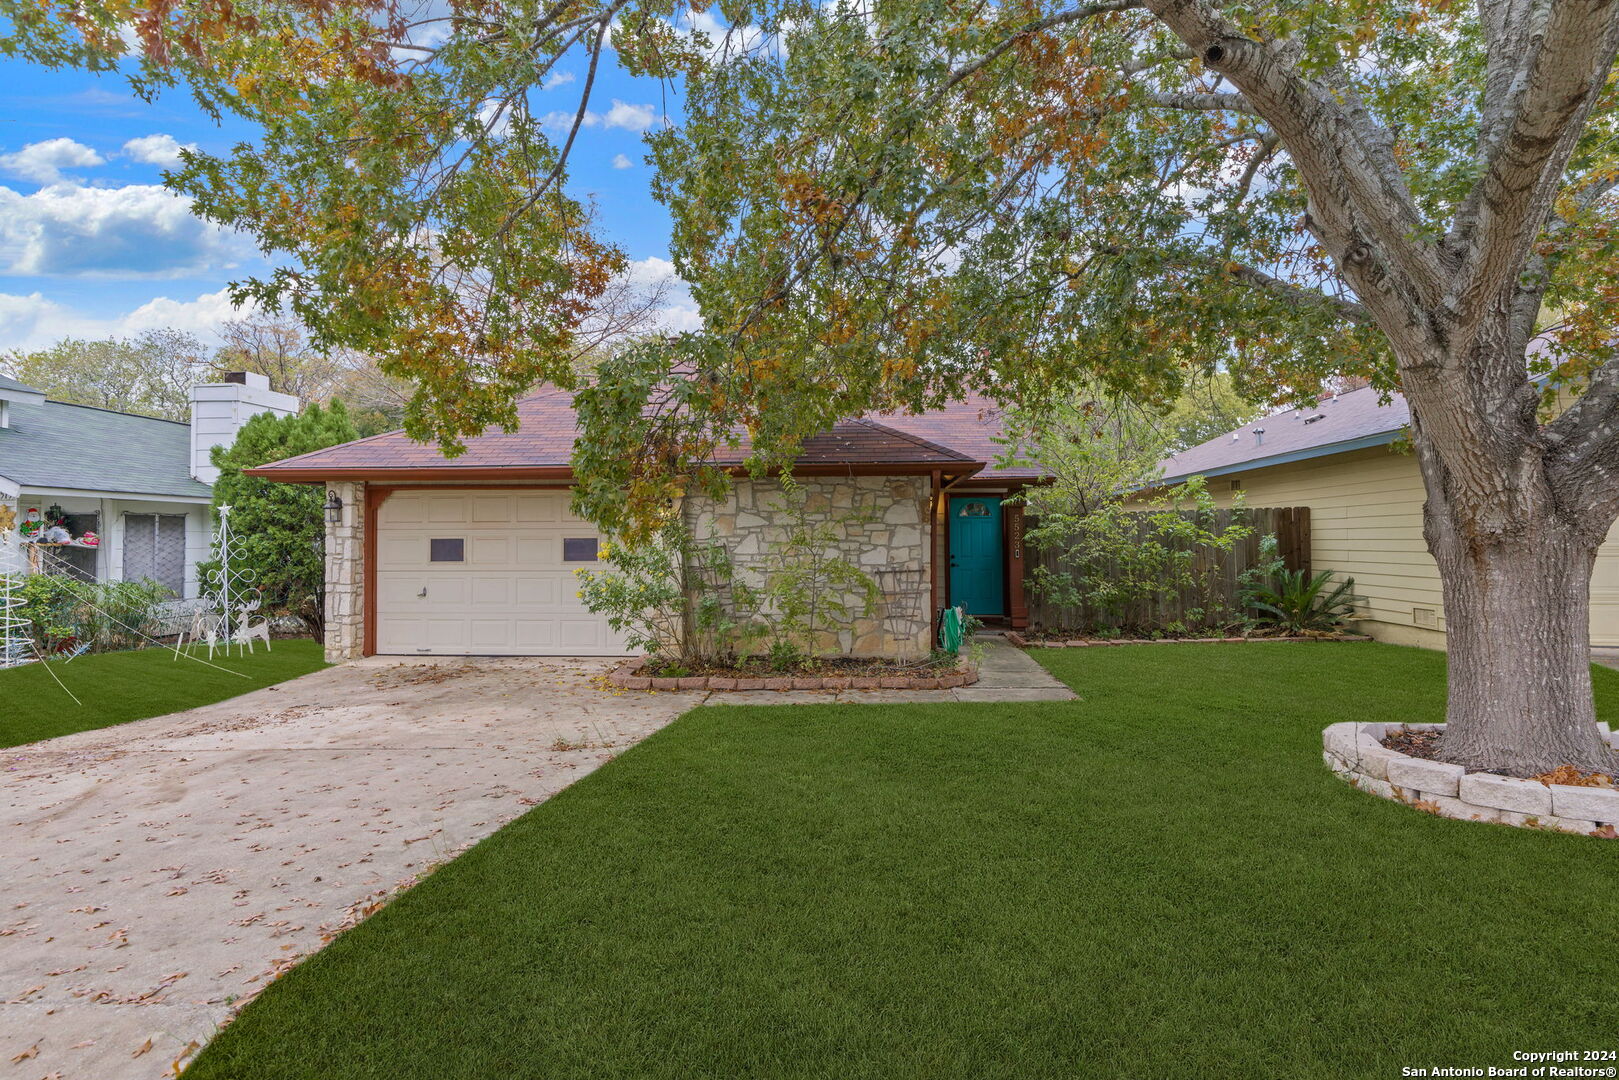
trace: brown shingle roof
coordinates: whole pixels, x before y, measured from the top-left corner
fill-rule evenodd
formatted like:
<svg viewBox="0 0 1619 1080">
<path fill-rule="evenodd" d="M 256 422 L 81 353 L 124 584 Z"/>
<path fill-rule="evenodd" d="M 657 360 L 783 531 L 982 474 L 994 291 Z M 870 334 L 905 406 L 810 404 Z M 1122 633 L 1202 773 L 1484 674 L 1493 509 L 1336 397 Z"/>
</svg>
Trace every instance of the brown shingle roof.
<svg viewBox="0 0 1619 1080">
<path fill-rule="evenodd" d="M 877 417 L 884 425 L 902 430 L 952 448 L 988 465 L 975 475 L 975 479 L 1000 480 L 1033 480 L 1047 475 L 1041 469 L 1028 467 L 996 467 L 994 463 L 1009 449 L 995 440 L 1005 436 L 1005 410 L 993 399 L 980 395 L 969 395 L 964 399 L 937 410 L 915 415 L 897 413 L 883 414 Z"/>
<path fill-rule="evenodd" d="M 434 445 L 416 442 L 398 430 L 286 459 L 250 471 L 254 475 L 290 480 L 340 479 L 362 473 L 386 479 L 386 475 L 428 469 L 442 474 L 445 479 L 493 473 L 566 478 L 578 427 L 570 393 L 548 387 L 518 402 L 519 430 L 510 434 L 495 428 L 468 440 L 464 454 L 447 460 Z M 796 465 L 815 469 L 893 467 L 911 471 L 936 468 L 967 474 L 988 459 L 975 457 L 888 422 L 865 418 L 840 422 L 832 430 L 805 440 Z M 745 439 L 740 447 L 726 449 L 717 463 L 739 466 L 750 453 Z"/>
</svg>

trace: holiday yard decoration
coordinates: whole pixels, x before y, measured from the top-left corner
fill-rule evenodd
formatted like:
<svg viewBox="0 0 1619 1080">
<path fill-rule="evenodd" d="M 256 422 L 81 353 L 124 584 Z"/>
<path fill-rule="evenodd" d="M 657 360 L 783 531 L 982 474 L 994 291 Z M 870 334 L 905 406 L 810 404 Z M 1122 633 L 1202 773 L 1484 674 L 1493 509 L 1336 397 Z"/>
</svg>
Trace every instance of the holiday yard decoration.
<svg viewBox="0 0 1619 1080">
<path fill-rule="evenodd" d="M 651 136 L 659 194 L 674 215 L 673 258 L 703 308 L 704 331 L 623 351 L 581 395 L 580 504 L 613 532 L 655 529 L 672 493 L 721 482 L 693 462 L 745 429 L 760 460 L 781 460 L 799 438 L 866 409 L 933 405 L 968 387 L 1032 404 L 1084 380 L 1166 401 L 1188 375 L 1224 365 L 1248 392 L 1309 394 L 1328 375 L 1354 375 L 1405 392 L 1428 495 L 1426 535 L 1445 582 L 1452 683 L 1443 754 L 1454 763 L 1531 775 L 1560 765 L 1609 768 L 1613 753 L 1596 737 L 1586 649 L 1588 586 L 1595 549 L 1619 513 L 1619 360 L 1613 356 L 1615 315 L 1619 6 L 1605 0 L 1497 0 L 1475 6 L 1359 0 L 1278 5 L 1181 0 L 969 3 L 767 2 L 715 10 L 644 0 L 459 4 L 436 15 L 390 0 L 256 0 L 228 5 L 0 0 L 11 52 L 46 63 L 130 69 L 143 92 L 184 79 L 205 104 L 261 124 L 263 137 L 221 160 L 191 151 L 170 182 L 208 219 L 253 233 L 285 267 L 238 292 L 295 309 L 326 343 L 370 350 L 422 387 L 406 423 L 450 447 L 490 422 L 511 424 L 513 398 L 539 378 L 576 383 L 568 342 L 623 257 L 595 237 L 588 212 L 563 192 L 569 158 L 603 62 L 684 81 L 685 116 Z M 580 73 L 576 108 L 531 110 L 531 94 L 562 67 Z"/>
</svg>

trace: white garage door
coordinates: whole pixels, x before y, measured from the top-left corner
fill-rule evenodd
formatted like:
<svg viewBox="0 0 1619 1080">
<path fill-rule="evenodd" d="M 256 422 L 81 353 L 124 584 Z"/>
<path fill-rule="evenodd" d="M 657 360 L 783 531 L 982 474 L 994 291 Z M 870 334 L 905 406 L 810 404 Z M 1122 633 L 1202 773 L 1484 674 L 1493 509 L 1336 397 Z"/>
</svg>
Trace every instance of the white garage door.
<svg viewBox="0 0 1619 1080">
<path fill-rule="evenodd" d="M 563 491 L 444 491 L 394 492 L 380 505 L 377 522 L 377 652 L 386 654 L 525 655 L 619 655 L 628 651 L 603 618 L 586 611 L 578 597 L 574 568 L 595 565 L 599 535 L 592 526 L 568 512 L 569 494 Z"/>
</svg>

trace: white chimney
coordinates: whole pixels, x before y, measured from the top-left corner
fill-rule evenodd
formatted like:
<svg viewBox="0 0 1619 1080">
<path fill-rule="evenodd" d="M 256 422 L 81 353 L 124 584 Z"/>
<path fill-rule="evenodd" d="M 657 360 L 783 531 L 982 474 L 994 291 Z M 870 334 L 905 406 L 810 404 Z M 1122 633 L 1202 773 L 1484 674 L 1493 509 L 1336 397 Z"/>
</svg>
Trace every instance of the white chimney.
<svg viewBox="0 0 1619 1080">
<path fill-rule="evenodd" d="M 214 446 L 229 446 L 248 419 L 258 414 L 268 412 L 283 416 L 296 414 L 299 409 L 298 397 L 270 390 L 267 376 L 244 372 L 229 372 L 222 383 L 198 385 L 192 388 L 190 398 L 191 475 L 202 483 L 213 484 L 220 472 L 210 464 L 210 452 Z"/>
</svg>

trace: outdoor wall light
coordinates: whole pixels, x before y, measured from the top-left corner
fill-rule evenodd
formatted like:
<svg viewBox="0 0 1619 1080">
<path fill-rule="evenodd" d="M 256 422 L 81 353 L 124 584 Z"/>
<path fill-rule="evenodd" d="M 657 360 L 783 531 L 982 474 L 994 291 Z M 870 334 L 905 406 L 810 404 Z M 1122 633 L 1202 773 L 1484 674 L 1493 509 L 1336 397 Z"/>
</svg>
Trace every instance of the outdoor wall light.
<svg viewBox="0 0 1619 1080">
<path fill-rule="evenodd" d="M 328 523 L 335 526 L 341 522 L 343 502 L 335 491 L 330 491 L 324 504 L 325 518 Z"/>
</svg>

